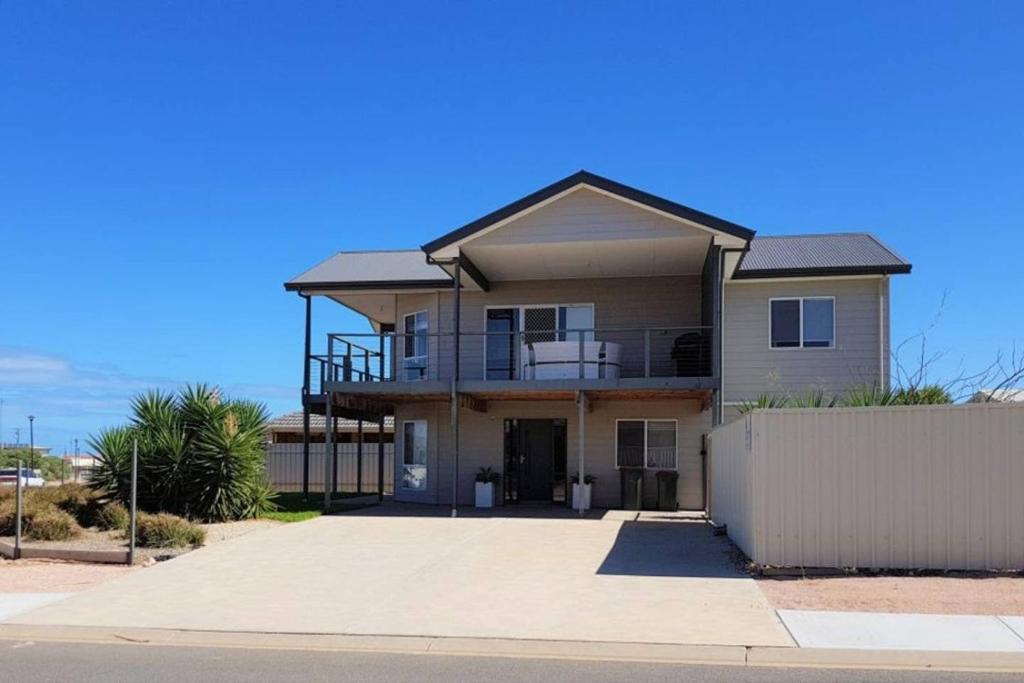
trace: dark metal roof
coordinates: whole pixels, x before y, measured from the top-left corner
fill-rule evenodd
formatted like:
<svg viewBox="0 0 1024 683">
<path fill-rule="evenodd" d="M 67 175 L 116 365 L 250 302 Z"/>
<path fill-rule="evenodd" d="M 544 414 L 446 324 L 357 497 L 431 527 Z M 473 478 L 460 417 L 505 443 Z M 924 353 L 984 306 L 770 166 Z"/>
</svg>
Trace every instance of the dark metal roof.
<svg viewBox="0 0 1024 683">
<path fill-rule="evenodd" d="M 292 291 L 334 289 L 339 290 L 379 289 L 392 288 L 400 289 L 450 287 L 452 278 L 441 268 L 427 263 L 424 253 L 419 250 L 401 250 L 397 251 L 366 251 L 340 252 L 285 283 L 285 290 Z"/>
<path fill-rule="evenodd" d="M 749 251 L 743 256 L 733 279 L 776 277 L 789 277 L 829 275 L 893 274 L 911 272 L 911 265 L 872 235 L 865 233 L 836 233 L 832 234 L 756 237 L 751 241 Z"/>
<path fill-rule="evenodd" d="M 712 229 L 749 241 L 754 236 L 754 231 L 739 225 L 586 171 L 582 170 L 573 174 L 484 216 L 422 246 L 423 251 L 429 254 L 480 231 L 493 224 L 527 209 L 579 184 L 586 184 L 678 217 L 698 223 Z"/>
</svg>

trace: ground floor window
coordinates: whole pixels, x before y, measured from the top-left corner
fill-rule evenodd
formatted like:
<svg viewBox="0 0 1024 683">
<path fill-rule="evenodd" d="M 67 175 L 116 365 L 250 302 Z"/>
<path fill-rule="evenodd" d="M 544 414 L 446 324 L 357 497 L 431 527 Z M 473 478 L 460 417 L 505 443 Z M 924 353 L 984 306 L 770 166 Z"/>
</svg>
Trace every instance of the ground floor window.
<svg viewBox="0 0 1024 683">
<path fill-rule="evenodd" d="M 425 490 L 427 485 L 427 422 L 423 420 L 413 420 L 403 422 L 402 488 L 408 490 Z"/>
<path fill-rule="evenodd" d="M 632 419 L 616 421 L 616 467 L 643 467 L 651 469 L 661 469 L 673 470 L 677 469 L 677 420 Z"/>
</svg>

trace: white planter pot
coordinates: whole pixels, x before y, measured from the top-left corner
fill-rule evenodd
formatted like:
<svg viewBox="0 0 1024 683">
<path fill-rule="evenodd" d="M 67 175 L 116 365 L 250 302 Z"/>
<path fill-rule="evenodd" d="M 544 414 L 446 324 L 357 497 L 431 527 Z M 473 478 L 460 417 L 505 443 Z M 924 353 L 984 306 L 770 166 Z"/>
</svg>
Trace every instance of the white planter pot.
<svg viewBox="0 0 1024 683">
<path fill-rule="evenodd" d="M 492 483 L 475 482 L 475 506 L 478 508 L 492 508 L 495 504 L 495 492 L 496 486 Z"/>
<path fill-rule="evenodd" d="M 591 496 L 592 484 L 583 484 L 582 499 L 581 501 L 580 486 L 577 482 L 572 485 L 572 493 L 573 509 L 580 510 L 588 510 L 591 506 Z"/>
</svg>

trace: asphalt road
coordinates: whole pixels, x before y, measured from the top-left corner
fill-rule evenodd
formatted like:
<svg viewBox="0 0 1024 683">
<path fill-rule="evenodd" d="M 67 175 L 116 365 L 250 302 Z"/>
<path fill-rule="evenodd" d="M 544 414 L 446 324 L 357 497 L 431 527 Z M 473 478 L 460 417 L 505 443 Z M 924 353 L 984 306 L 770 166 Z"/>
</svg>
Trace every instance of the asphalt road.
<svg viewBox="0 0 1024 683">
<path fill-rule="evenodd" d="M 705 683 L 756 683 L 781 680 L 789 683 L 850 682 L 881 683 L 1021 681 L 1019 676 L 1007 674 L 920 672 L 852 671 L 692 666 L 503 658 L 379 654 L 282 650 L 61 643 L 0 641 L 0 680 L 22 683 L 41 681 L 143 681 L 157 683 L 173 681 L 260 682 L 283 681 L 386 681 L 393 683 L 428 681 L 506 683 L 523 683 L 529 681 L 607 683 L 634 681 Z"/>
</svg>

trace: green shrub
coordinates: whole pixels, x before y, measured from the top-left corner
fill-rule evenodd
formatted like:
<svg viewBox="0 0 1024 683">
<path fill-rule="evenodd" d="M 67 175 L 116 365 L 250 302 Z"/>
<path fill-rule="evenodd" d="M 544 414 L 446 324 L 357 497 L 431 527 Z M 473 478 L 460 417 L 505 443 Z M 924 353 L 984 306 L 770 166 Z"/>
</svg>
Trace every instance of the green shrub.
<svg viewBox="0 0 1024 683">
<path fill-rule="evenodd" d="M 937 385 L 927 385 L 919 387 L 903 388 L 896 391 L 895 398 L 895 402 L 901 405 L 918 405 L 951 404 L 953 400 L 948 390 L 941 386 Z"/>
<path fill-rule="evenodd" d="M 176 396 L 154 390 L 133 399 L 131 424 L 102 432 L 89 442 L 100 458 L 90 480 L 92 488 L 107 493 L 124 504 L 128 503 L 133 444 L 138 443 L 138 504 L 141 509 L 151 512 L 165 512 L 206 521 L 224 521 L 253 518 L 273 509 L 272 492 L 266 479 L 264 446 L 268 416 L 263 405 L 248 401 L 223 399 L 218 389 L 200 384 L 183 388 Z"/>
<path fill-rule="evenodd" d="M 130 512 L 120 503 L 115 501 L 101 507 L 97 513 L 96 518 L 96 526 L 101 529 L 106 530 L 128 531 L 130 524 Z"/>
<path fill-rule="evenodd" d="M 31 516 L 25 526 L 25 535 L 28 540 L 47 541 L 59 541 L 71 539 L 79 535 L 82 530 L 71 514 L 51 506 L 50 509 L 41 511 Z"/>
<path fill-rule="evenodd" d="M 161 548 L 173 548 L 202 545 L 205 541 L 206 532 L 203 528 L 180 517 L 164 513 L 158 514 L 141 514 L 137 517 L 136 542 L 140 547 Z"/>
<path fill-rule="evenodd" d="M 7 536 L 15 534 L 15 502 L 13 498 L 6 498 L 0 501 L 0 535 Z"/>
<path fill-rule="evenodd" d="M 97 515 L 101 506 L 99 494 L 84 484 L 69 483 L 60 486 L 35 488 L 29 489 L 26 493 L 26 500 L 43 507 L 50 505 L 70 514 L 75 518 L 77 523 L 83 527 L 94 526 L 97 521 Z"/>
<path fill-rule="evenodd" d="M 27 495 L 23 498 L 22 507 L 22 528 L 24 532 L 35 517 L 53 512 L 62 512 L 46 500 L 42 500 L 36 497 Z M 16 500 L 13 496 L 0 501 L 0 535 L 14 535 L 16 523 Z"/>
</svg>

